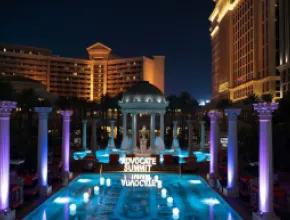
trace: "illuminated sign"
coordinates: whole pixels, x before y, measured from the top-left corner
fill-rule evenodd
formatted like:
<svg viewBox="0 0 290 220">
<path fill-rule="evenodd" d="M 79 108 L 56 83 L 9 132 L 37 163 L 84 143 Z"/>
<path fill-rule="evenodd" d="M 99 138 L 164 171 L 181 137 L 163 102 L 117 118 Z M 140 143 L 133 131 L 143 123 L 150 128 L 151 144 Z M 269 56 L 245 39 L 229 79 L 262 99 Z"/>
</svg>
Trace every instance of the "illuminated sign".
<svg viewBox="0 0 290 220">
<path fill-rule="evenodd" d="M 150 172 L 151 168 L 152 165 L 156 165 L 156 158 L 154 157 L 127 157 L 125 158 L 125 162 L 124 171 L 127 172 Z"/>
<path fill-rule="evenodd" d="M 150 175 L 138 174 L 133 174 L 131 175 L 125 175 L 123 180 L 122 178 L 121 181 L 121 185 L 127 187 L 158 187 L 158 180 L 151 178 L 151 176 Z"/>
</svg>

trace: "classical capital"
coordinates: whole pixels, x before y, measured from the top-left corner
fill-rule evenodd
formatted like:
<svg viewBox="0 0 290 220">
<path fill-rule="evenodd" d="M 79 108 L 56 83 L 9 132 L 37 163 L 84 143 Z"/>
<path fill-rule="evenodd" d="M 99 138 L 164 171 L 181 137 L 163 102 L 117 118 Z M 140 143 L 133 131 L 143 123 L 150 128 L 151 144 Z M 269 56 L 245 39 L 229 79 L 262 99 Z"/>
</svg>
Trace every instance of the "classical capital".
<svg viewBox="0 0 290 220">
<path fill-rule="evenodd" d="M 173 124 L 176 125 L 178 124 L 178 121 L 173 121 Z"/>
<path fill-rule="evenodd" d="M 34 111 L 38 113 L 51 113 L 52 111 L 52 107 L 34 107 Z"/>
<path fill-rule="evenodd" d="M 237 116 L 240 114 L 241 110 L 240 108 L 229 108 L 225 109 L 225 112 L 228 117 L 228 120 L 231 121 L 235 121 L 237 120 Z"/>
<path fill-rule="evenodd" d="M 71 110 L 62 110 L 61 112 L 60 110 L 60 114 L 63 116 L 63 120 L 70 120 L 71 115 L 72 117 L 73 111 Z"/>
<path fill-rule="evenodd" d="M 254 105 L 253 103 L 254 109 L 254 110 L 258 112 L 259 118 L 261 120 L 271 120 L 272 116 L 272 112 L 274 112 L 278 107 L 278 103 L 255 103 Z"/>
<path fill-rule="evenodd" d="M 206 122 L 202 120 L 198 122 L 201 124 L 199 125 L 205 125 Z"/>
<path fill-rule="evenodd" d="M 87 120 L 82 120 L 82 123 L 85 124 L 87 123 Z"/>
<path fill-rule="evenodd" d="M 116 121 L 114 120 L 110 120 L 111 127 L 112 126 L 113 126 Z"/>
<path fill-rule="evenodd" d="M 10 101 L 0 101 L 0 117 L 9 117 L 10 115 L 12 110 L 16 108 L 16 102 Z"/>
<path fill-rule="evenodd" d="M 219 119 L 220 113 L 220 112 L 216 110 L 212 110 L 208 112 L 208 116 L 209 116 L 211 121 L 217 121 Z"/>
</svg>

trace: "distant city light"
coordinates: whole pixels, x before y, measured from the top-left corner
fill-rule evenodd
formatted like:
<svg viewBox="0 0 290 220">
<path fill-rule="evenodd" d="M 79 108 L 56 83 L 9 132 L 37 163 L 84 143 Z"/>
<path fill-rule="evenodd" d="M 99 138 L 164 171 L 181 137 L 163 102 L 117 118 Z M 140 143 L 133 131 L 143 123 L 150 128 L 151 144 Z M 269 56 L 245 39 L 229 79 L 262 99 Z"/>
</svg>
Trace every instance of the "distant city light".
<svg viewBox="0 0 290 220">
<path fill-rule="evenodd" d="M 198 99 L 199 106 L 204 106 L 209 103 L 210 103 L 210 100 L 208 100 L 200 99 L 199 101 Z"/>
</svg>

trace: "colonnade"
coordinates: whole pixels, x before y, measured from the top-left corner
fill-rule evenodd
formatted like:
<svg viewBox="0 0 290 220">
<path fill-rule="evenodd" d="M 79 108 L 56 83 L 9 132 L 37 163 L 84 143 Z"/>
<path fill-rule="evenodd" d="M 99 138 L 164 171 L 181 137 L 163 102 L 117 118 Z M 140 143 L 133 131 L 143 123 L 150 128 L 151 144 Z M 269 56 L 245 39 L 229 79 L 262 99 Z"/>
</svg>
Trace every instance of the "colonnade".
<svg viewBox="0 0 290 220">
<path fill-rule="evenodd" d="M 155 133 L 156 125 L 156 114 L 159 114 L 160 116 L 160 137 L 164 142 L 164 117 L 165 111 L 160 111 L 156 112 L 151 112 L 147 113 L 150 114 L 150 144 L 151 148 L 154 152 L 154 146 Z M 128 114 L 132 114 L 132 126 L 131 124 L 132 131 L 132 142 L 133 148 L 137 146 L 137 136 L 138 138 L 137 129 L 137 123 L 138 125 L 137 118 L 139 112 L 134 112 L 122 111 L 123 117 L 123 139 L 127 134 L 127 116 Z"/>
<path fill-rule="evenodd" d="M 253 219 L 262 219 L 266 220 L 279 219 L 275 214 L 273 210 L 273 177 L 272 132 L 272 112 L 276 110 L 278 106 L 278 103 L 258 103 L 254 104 L 254 108 L 258 113 L 260 130 L 259 128 L 259 197 L 259 211 L 253 214 Z M 227 174 L 227 186 L 223 193 L 229 197 L 239 197 L 238 178 L 238 153 L 237 130 L 237 119 L 241 109 L 230 108 L 232 109 L 225 109 L 225 112 L 228 117 L 228 151 Z M 218 150 L 220 143 L 218 121 L 220 114 L 218 111 L 213 110 L 208 113 L 211 123 L 210 132 L 210 167 L 208 177 L 209 183 L 214 187 L 218 176 Z"/>
</svg>

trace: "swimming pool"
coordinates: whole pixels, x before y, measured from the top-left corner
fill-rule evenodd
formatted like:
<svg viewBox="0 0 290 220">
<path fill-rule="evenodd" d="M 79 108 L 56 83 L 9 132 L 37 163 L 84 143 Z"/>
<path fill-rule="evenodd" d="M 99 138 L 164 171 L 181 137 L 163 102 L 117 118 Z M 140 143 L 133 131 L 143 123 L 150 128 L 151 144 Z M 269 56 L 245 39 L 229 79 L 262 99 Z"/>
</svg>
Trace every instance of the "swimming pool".
<svg viewBox="0 0 290 220">
<path fill-rule="evenodd" d="M 99 162 L 104 163 L 108 163 L 109 161 L 109 153 L 107 150 L 103 149 L 104 150 L 97 150 L 96 152 L 96 156 Z M 198 151 L 195 151 L 193 152 L 197 159 L 197 162 L 208 161 L 210 160 L 210 155 L 211 154 Z M 74 152 L 73 155 L 74 160 L 79 160 L 84 158 L 88 153 L 88 151 L 77 151 L 79 152 Z M 177 157 L 178 155 L 181 159 L 185 157 L 188 157 L 188 151 L 186 150 L 181 150 L 179 155 L 178 153 Z M 122 153 L 122 151 L 118 149 L 114 149 L 113 153 L 117 153 L 120 154 L 120 162 L 122 162 L 122 158 L 126 157 L 125 156 L 125 153 Z M 161 155 L 160 159 L 162 164 L 163 155 L 168 154 L 173 154 L 173 150 L 166 150 L 159 155 Z"/>
<path fill-rule="evenodd" d="M 184 175 L 180 177 L 178 174 L 156 173 L 105 173 L 101 176 L 96 174 L 82 174 L 70 183 L 67 187 L 63 188 L 23 219 L 28 220 L 46 220 L 51 219 L 56 220 L 67 219 L 82 220 L 80 219 L 123 220 L 127 219 L 150 220 L 188 219 L 203 220 L 208 219 L 233 220 L 238 220 L 242 219 L 214 190 L 210 188 L 206 182 L 198 175 Z"/>
</svg>

